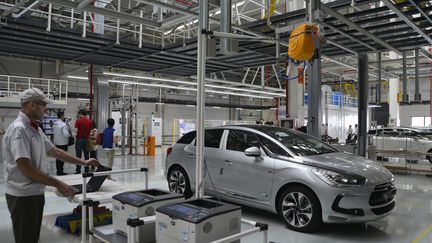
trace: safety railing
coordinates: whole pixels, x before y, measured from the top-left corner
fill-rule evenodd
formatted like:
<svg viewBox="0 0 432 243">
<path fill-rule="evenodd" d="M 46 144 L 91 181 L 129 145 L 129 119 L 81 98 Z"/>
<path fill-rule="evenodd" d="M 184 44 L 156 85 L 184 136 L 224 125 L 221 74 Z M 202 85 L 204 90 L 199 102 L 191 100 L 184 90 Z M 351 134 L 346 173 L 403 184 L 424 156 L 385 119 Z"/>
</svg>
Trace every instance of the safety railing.
<svg viewBox="0 0 432 243">
<path fill-rule="evenodd" d="M 0 75 L 0 100 L 7 102 L 20 102 L 20 94 L 25 90 L 29 88 L 38 88 L 42 90 L 47 96 L 53 100 L 55 104 L 63 105 L 67 105 L 68 89 L 68 81 L 64 80 L 50 79 L 16 76 L 4 75 Z"/>
</svg>

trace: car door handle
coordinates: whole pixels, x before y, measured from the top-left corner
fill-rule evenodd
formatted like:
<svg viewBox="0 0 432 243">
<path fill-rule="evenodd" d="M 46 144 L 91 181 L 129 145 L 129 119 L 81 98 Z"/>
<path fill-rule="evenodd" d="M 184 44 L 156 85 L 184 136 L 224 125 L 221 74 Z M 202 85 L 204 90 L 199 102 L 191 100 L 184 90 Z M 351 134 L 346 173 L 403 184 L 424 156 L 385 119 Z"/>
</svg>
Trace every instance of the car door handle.
<svg viewBox="0 0 432 243">
<path fill-rule="evenodd" d="M 195 154 L 187 154 L 189 155 L 187 156 L 192 158 L 196 157 Z"/>
<path fill-rule="evenodd" d="M 228 160 L 225 160 L 224 163 L 225 166 L 229 166 L 232 165 L 232 162 Z"/>
</svg>

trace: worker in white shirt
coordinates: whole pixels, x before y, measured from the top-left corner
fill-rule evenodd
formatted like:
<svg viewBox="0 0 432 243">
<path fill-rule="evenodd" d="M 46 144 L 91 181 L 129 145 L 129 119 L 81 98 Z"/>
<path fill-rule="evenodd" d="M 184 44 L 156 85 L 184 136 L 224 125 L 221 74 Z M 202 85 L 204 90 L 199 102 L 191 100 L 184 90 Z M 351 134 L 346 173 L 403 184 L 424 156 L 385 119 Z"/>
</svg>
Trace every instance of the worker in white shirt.
<svg viewBox="0 0 432 243">
<path fill-rule="evenodd" d="M 38 125 L 42 119 L 47 110 L 47 104 L 54 103 L 40 89 L 33 88 L 22 91 L 21 98 L 21 110 L 16 119 L 8 128 L 3 139 L 3 158 L 6 201 L 11 217 L 14 237 L 16 243 L 37 243 L 39 240 L 40 231 L 45 200 L 44 195 L 46 185 L 54 187 L 62 194 L 67 197 L 73 197 L 75 192 L 72 187 L 57 179 L 48 175 L 47 170 L 47 155 L 51 156 L 70 163 L 88 166 L 98 166 L 99 164 L 96 159 L 83 160 L 72 156 L 60 149 L 56 148 L 42 131 Z"/>
<path fill-rule="evenodd" d="M 69 138 L 71 135 L 69 130 L 64 120 L 65 119 L 63 111 L 59 111 L 57 114 L 58 120 L 54 123 L 53 127 L 54 141 L 54 145 L 58 148 L 64 150 L 62 151 L 67 151 L 68 149 Z M 66 175 L 68 174 L 64 172 L 64 161 L 60 160 L 61 159 L 56 159 L 56 174 L 59 176 Z"/>
</svg>

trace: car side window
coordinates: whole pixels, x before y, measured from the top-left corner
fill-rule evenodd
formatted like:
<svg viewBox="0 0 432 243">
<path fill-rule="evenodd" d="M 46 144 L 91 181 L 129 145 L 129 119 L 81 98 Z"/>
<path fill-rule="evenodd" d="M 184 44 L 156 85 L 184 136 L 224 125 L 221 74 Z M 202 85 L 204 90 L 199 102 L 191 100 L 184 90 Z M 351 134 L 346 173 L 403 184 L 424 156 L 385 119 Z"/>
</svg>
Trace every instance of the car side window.
<svg viewBox="0 0 432 243">
<path fill-rule="evenodd" d="M 278 155 L 289 156 L 290 156 L 288 152 L 281 148 L 280 146 L 266 138 L 262 136 L 259 136 L 259 138 L 263 146 L 265 146 L 268 150 L 274 154 Z"/>
<path fill-rule="evenodd" d="M 224 130 L 220 129 L 213 129 L 205 131 L 205 147 L 214 148 L 219 148 L 220 146 L 220 141 L 222 137 Z"/>
<path fill-rule="evenodd" d="M 260 147 L 260 143 L 258 138 L 256 134 L 248 131 L 238 130 L 236 130 L 232 129 L 234 130 L 229 130 L 227 141 L 226 149 L 229 150 L 239 151 L 243 152 L 246 149 L 252 147 Z"/>
<path fill-rule="evenodd" d="M 184 144 L 189 144 L 195 139 L 196 135 L 196 131 L 192 131 L 192 132 L 187 133 L 180 138 L 177 143 Z"/>
</svg>

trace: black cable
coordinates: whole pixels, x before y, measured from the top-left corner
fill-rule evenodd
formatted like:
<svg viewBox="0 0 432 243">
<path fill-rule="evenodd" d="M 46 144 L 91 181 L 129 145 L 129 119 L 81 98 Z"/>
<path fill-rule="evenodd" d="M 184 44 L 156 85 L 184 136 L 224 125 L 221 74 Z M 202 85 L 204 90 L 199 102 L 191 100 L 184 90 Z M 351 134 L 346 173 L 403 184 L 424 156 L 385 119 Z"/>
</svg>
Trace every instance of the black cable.
<svg viewBox="0 0 432 243">
<path fill-rule="evenodd" d="M 220 198 L 219 193 L 216 189 L 212 179 L 210 173 L 208 169 L 207 164 L 204 158 L 204 161 L 205 171 L 207 171 L 209 176 L 210 181 L 212 185 L 213 189 L 216 193 L 216 195 L 218 202 L 220 202 Z M 203 180 L 204 182 L 204 179 Z"/>
</svg>

